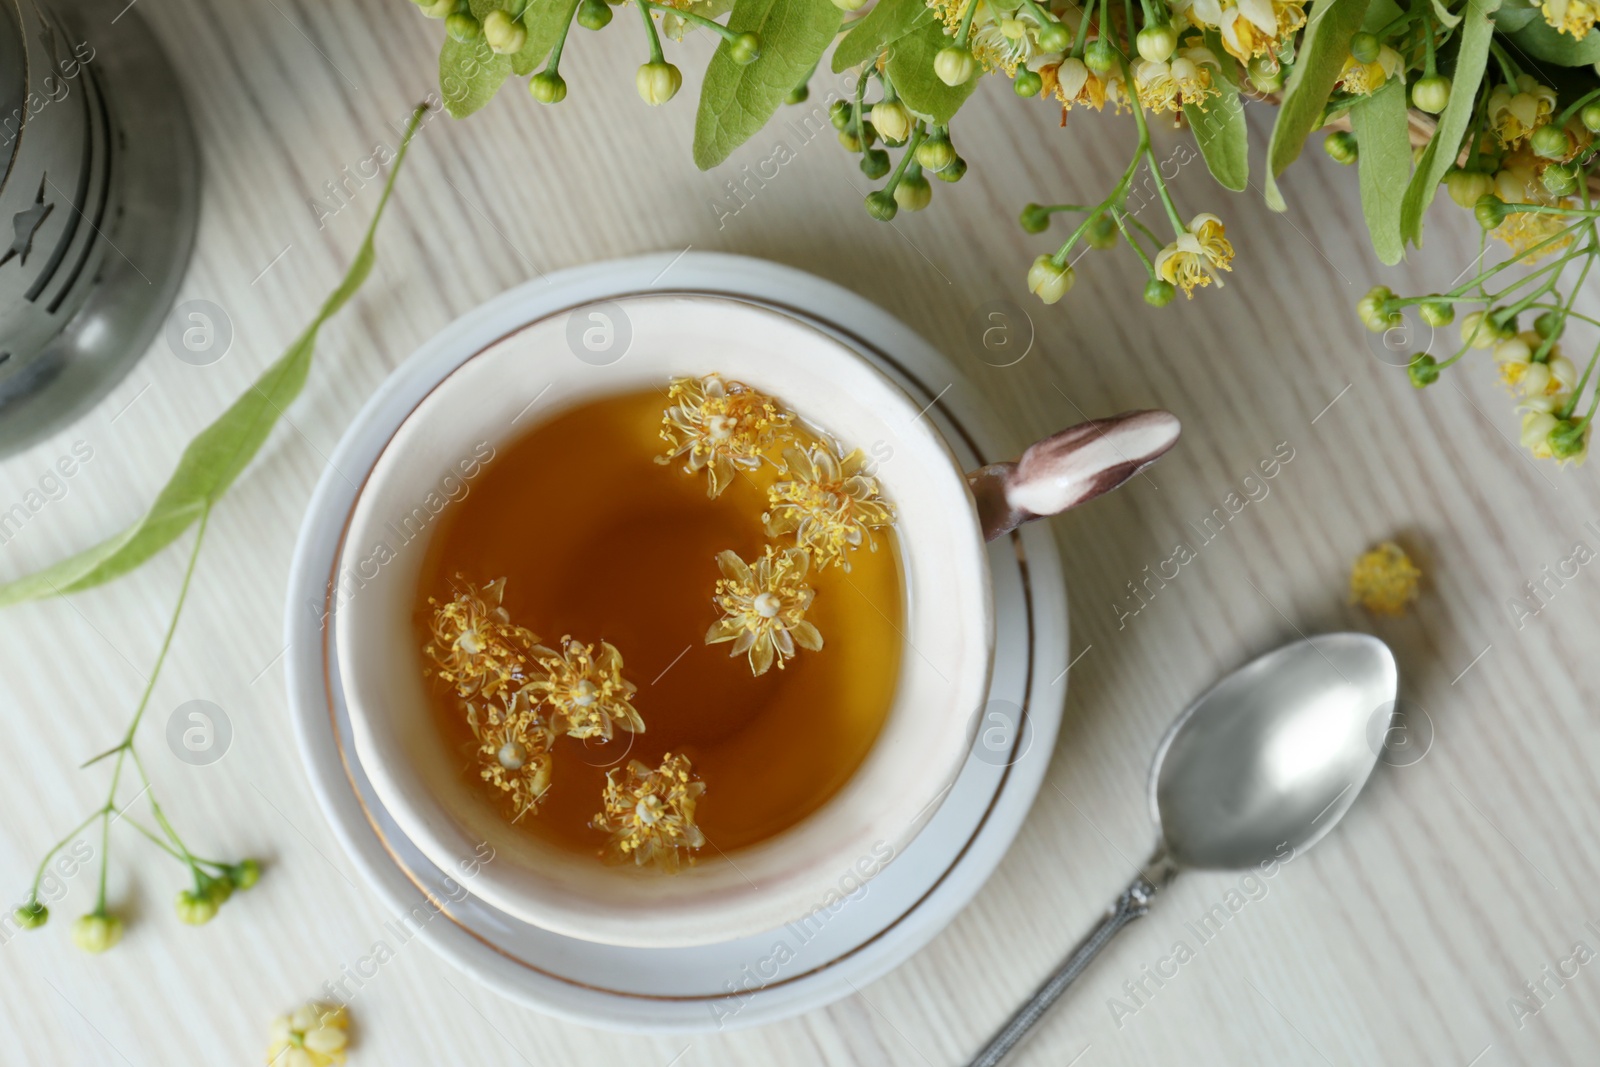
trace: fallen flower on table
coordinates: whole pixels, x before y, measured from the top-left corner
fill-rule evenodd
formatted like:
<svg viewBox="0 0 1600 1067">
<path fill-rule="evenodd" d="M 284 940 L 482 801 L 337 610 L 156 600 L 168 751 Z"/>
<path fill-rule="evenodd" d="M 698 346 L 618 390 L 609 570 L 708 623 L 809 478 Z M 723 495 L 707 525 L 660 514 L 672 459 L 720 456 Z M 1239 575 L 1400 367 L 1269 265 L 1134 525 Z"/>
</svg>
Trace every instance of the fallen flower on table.
<svg viewBox="0 0 1600 1067">
<path fill-rule="evenodd" d="M 1374 615 L 1395 616 L 1403 614 L 1407 606 L 1417 599 L 1421 572 L 1403 550 L 1393 542 L 1383 542 L 1357 559 L 1350 573 L 1350 603 L 1359 604 Z"/>
<path fill-rule="evenodd" d="M 347 1009 L 342 1006 L 331 1008 L 313 1001 L 273 1020 L 266 1062 L 272 1067 L 324 1067 L 345 1063 L 349 1021 Z"/>
</svg>

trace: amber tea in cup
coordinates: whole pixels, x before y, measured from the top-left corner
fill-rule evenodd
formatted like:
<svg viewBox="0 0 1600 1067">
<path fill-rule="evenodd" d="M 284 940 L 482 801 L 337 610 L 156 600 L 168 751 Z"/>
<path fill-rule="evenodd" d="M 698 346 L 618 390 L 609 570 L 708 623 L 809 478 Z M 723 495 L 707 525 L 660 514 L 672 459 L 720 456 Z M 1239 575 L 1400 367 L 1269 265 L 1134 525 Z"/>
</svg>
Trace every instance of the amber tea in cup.
<svg viewBox="0 0 1600 1067">
<path fill-rule="evenodd" d="M 713 375 L 582 402 L 499 448 L 467 495 L 444 514 L 428 546 L 415 599 L 415 630 L 440 743 L 459 756 L 460 773 L 519 830 L 563 850 L 672 871 L 704 851 L 730 853 L 776 836 L 824 805 L 862 764 L 887 719 L 899 671 L 904 600 L 892 504 L 881 496 L 869 455 L 782 408 L 781 401 Z"/>
</svg>

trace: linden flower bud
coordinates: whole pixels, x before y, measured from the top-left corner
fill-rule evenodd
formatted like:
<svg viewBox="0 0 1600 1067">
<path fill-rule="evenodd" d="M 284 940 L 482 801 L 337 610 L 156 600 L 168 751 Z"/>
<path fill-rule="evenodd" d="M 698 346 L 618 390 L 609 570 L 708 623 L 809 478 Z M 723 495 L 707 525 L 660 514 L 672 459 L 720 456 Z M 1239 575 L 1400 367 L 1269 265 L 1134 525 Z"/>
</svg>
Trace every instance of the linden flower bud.
<svg viewBox="0 0 1600 1067">
<path fill-rule="evenodd" d="M 847 13 L 856 11 L 865 6 L 866 0 L 832 0 L 835 6 Z"/>
<path fill-rule="evenodd" d="M 423 14 L 428 18 L 437 19 L 447 19 L 456 12 L 456 0 L 421 0 L 418 5 Z"/>
<path fill-rule="evenodd" d="M 1563 128 L 1558 127 L 1552 123 L 1540 127 L 1532 133 L 1529 145 L 1534 154 L 1542 158 L 1552 160 L 1560 160 L 1566 158 L 1570 147 L 1568 136 Z"/>
<path fill-rule="evenodd" d="M 659 106 L 667 102 L 677 93 L 682 83 L 681 71 L 675 65 L 665 62 L 651 62 L 640 66 L 636 74 L 636 88 L 642 100 L 650 106 Z"/>
<path fill-rule="evenodd" d="M 1323 146 L 1328 156 L 1340 164 L 1348 165 L 1356 163 L 1359 154 L 1357 138 L 1352 133 L 1345 131 L 1337 131 L 1330 134 L 1324 139 Z"/>
<path fill-rule="evenodd" d="M 963 158 L 957 155 L 955 159 L 945 167 L 935 172 L 935 177 L 942 181 L 950 183 L 958 182 L 967 172 L 968 165 Z"/>
<path fill-rule="evenodd" d="M 1253 86 L 1261 93 L 1273 93 L 1281 89 L 1284 81 L 1284 73 L 1282 65 L 1269 55 L 1263 55 L 1251 59 L 1247 66 L 1247 72 Z"/>
<path fill-rule="evenodd" d="M 1562 314 L 1553 310 L 1543 312 L 1534 320 L 1534 330 L 1541 338 L 1546 340 L 1560 336 L 1564 330 L 1565 320 Z"/>
<path fill-rule="evenodd" d="M 1119 235 L 1119 231 L 1115 220 L 1107 214 L 1102 214 L 1095 217 L 1090 223 L 1084 234 L 1085 240 L 1092 248 L 1099 250 L 1108 250 L 1116 245 Z"/>
<path fill-rule="evenodd" d="M 1459 329 L 1463 343 L 1475 349 L 1487 349 L 1495 346 L 1512 334 L 1494 325 L 1493 321 L 1484 311 L 1470 313 L 1462 319 Z"/>
<path fill-rule="evenodd" d="M 1070 266 L 1058 265 L 1049 254 L 1038 256 L 1028 271 L 1027 282 L 1029 290 L 1046 304 L 1053 304 L 1061 299 L 1071 288 L 1075 280 L 1075 273 Z"/>
<path fill-rule="evenodd" d="M 1576 190 L 1578 183 L 1578 169 L 1571 165 L 1553 163 L 1545 168 L 1541 176 L 1541 183 L 1546 191 L 1557 197 L 1570 195 Z"/>
<path fill-rule="evenodd" d="M 847 128 L 839 131 L 837 135 L 838 142 L 848 152 L 860 152 L 862 148 L 861 140 L 854 131 Z"/>
<path fill-rule="evenodd" d="M 15 909 L 13 913 L 13 918 L 21 929 L 36 929 L 46 924 L 49 916 L 49 908 L 34 900 Z"/>
<path fill-rule="evenodd" d="M 1600 102 L 1587 104 L 1580 112 L 1580 119 L 1584 127 L 1592 133 L 1600 133 Z"/>
<path fill-rule="evenodd" d="M 1450 198 L 1463 208 L 1472 210 L 1480 199 L 1493 191 L 1494 184 L 1493 175 L 1484 172 L 1452 167 L 1446 174 L 1445 181 Z"/>
<path fill-rule="evenodd" d="M 1049 225 L 1049 213 L 1043 206 L 1036 203 L 1029 203 L 1023 209 L 1019 217 L 1020 226 L 1031 235 L 1043 232 Z"/>
<path fill-rule="evenodd" d="M 1148 25 L 1137 34 L 1136 45 L 1139 55 L 1144 59 L 1151 62 L 1165 62 L 1171 57 L 1177 46 L 1177 35 L 1170 24 Z"/>
<path fill-rule="evenodd" d="M 874 127 L 887 143 L 898 145 L 905 142 L 910 135 L 913 121 L 909 112 L 903 104 L 897 101 L 881 101 L 873 105 L 871 112 L 871 120 Z"/>
<path fill-rule="evenodd" d="M 785 98 L 785 103 L 791 105 L 796 105 L 804 102 L 809 98 L 810 92 L 808 83 L 803 83 L 790 91 Z"/>
<path fill-rule="evenodd" d="M 895 196 L 881 190 L 877 190 L 865 197 L 865 204 L 869 214 L 876 219 L 887 222 L 894 218 L 898 210 L 898 205 Z"/>
<path fill-rule="evenodd" d="M 261 870 L 259 862 L 255 859 L 247 858 L 230 869 L 230 876 L 236 887 L 241 890 L 248 890 L 256 885 L 260 878 Z"/>
<path fill-rule="evenodd" d="M 231 897 L 235 888 L 234 882 L 228 874 L 224 873 L 213 878 L 205 886 L 205 895 L 219 907 L 227 902 Z"/>
<path fill-rule="evenodd" d="M 555 71 L 545 70 L 533 76 L 530 80 L 529 86 L 530 94 L 539 102 L 545 104 L 555 104 L 564 100 L 567 94 L 567 86 L 565 80 Z"/>
<path fill-rule="evenodd" d="M 882 149 L 873 148 L 866 151 L 862 157 L 859 166 L 864 175 L 871 179 L 876 180 L 887 175 L 891 167 L 890 158 L 887 152 Z"/>
<path fill-rule="evenodd" d="M 737 65 L 748 65 L 760 57 L 760 39 L 755 33 L 746 32 L 738 35 L 729 42 L 729 55 Z"/>
<path fill-rule="evenodd" d="M 609 4 L 602 0 L 582 0 L 577 10 L 577 22 L 581 26 L 592 31 L 597 31 L 604 28 L 612 21 L 613 15 Z"/>
<path fill-rule="evenodd" d="M 948 86 L 955 87 L 966 84 L 974 77 L 977 69 L 976 61 L 971 52 L 963 47 L 947 46 L 935 54 L 934 69 L 937 76 Z"/>
<path fill-rule="evenodd" d="M 1358 317 L 1371 332 L 1380 333 L 1403 324 L 1403 316 L 1398 309 L 1390 310 L 1386 308 L 1387 303 L 1394 298 L 1393 292 L 1386 286 L 1377 286 L 1370 290 L 1357 304 Z"/>
<path fill-rule="evenodd" d="M 1115 50 L 1109 42 L 1103 39 L 1098 38 L 1087 45 L 1083 59 L 1086 66 L 1093 72 L 1103 74 L 1109 72 L 1116 64 L 1117 59 Z"/>
<path fill-rule="evenodd" d="M 1474 212 L 1477 220 L 1482 228 L 1487 231 L 1498 227 L 1509 212 L 1506 202 L 1491 192 L 1480 197 L 1474 204 Z"/>
<path fill-rule="evenodd" d="M 1363 64 L 1371 64 L 1377 62 L 1381 51 L 1381 42 L 1374 34 L 1367 32 L 1359 32 L 1352 37 L 1350 43 L 1350 53 L 1359 62 Z"/>
<path fill-rule="evenodd" d="M 1421 389 L 1437 380 L 1440 372 L 1436 359 L 1432 356 L 1424 353 L 1414 357 L 1408 366 L 1408 377 L 1415 388 Z"/>
<path fill-rule="evenodd" d="M 527 32 L 520 20 L 513 19 L 509 13 L 500 8 L 486 13 L 482 24 L 483 36 L 491 51 L 497 54 L 512 54 L 518 52 L 525 46 L 527 39 Z"/>
<path fill-rule="evenodd" d="M 1013 91 L 1018 97 L 1029 98 L 1038 96 L 1043 88 L 1043 79 L 1041 75 L 1025 68 L 1019 68 L 1013 80 Z"/>
<path fill-rule="evenodd" d="M 920 211 L 927 207 L 931 200 L 931 186 L 927 179 L 920 174 L 907 173 L 896 186 L 893 194 L 897 205 L 909 211 Z"/>
<path fill-rule="evenodd" d="M 916 162 L 929 172 L 936 172 L 942 170 L 956 159 L 956 152 L 947 138 L 939 136 L 924 141 L 919 145 L 915 154 Z"/>
<path fill-rule="evenodd" d="M 1587 419 L 1579 420 L 1559 419 L 1548 435 L 1547 439 L 1552 457 L 1563 464 L 1567 462 L 1581 462 L 1585 458 L 1589 423 Z"/>
<path fill-rule="evenodd" d="M 446 32 L 454 40 L 465 43 L 476 40 L 484 36 L 484 29 L 481 23 L 469 13 L 463 12 L 457 12 L 449 15 L 446 19 Z"/>
<path fill-rule="evenodd" d="M 846 100 L 836 100 L 830 107 L 829 112 L 830 122 L 836 130 L 844 130 L 849 124 L 853 115 L 853 106 Z"/>
<path fill-rule="evenodd" d="M 1165 280 L 1157 278 L 1152 278 L 1146 283 L 1143 294 L 1143 299 L 1149 305 L 1155 307 L 1164 307 L 1171 303 L 1176 294 L 1176 287 Z"/>
<path fill-rule="evenodd" d="M 1431 114 L 1437 114 L 1443 111 L 1448 102 L 1452 86 L 1451 80 L 1444 75 L 1434 74 L 1418 79 L 1412 86 L 1412 103 L 1419 109 Z"/>
<path fill-rule="evenodd" d="M 92 913 L 81 916 L 75 923 L 72 932 L 72 939 L 75 945 L 82 950 L 94 954 L 100 954 L 115 946 L 121 939 L 123 932 L 123 921 L 115 915 Z"/>
<path fill-rule="evenodd" d="M 1072 34 L 1060 21 L 1048 21 L 1035 32 L 1035 39 L 1040 51 L 1044 53 L 1064 53 L 1072 44 Z"/>
<path fill-rule="evenodd" d="M 208 896 L 200 893 L 184 890 L 176 896 L 175 907 L 179 920 L 190 925 L 202 925 L 214 918 L 218 911 L 218 904 Z"/>
<path fill-rule="evenodd" d="M 1453 304 L 1442 300 L 1430 300 L 1420 305 L 1419 312 L 1424 322 L 1432 327 L 1441 327 L 1449 325 L 1454 319 L 1455 312 Z"/>
</svg>

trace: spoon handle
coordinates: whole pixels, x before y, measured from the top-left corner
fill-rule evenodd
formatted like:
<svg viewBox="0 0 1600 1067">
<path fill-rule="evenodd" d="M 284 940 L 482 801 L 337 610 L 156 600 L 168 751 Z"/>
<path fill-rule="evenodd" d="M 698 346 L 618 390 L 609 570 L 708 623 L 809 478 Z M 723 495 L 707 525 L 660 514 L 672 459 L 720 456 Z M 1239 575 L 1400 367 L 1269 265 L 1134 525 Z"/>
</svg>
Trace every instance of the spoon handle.
<svg viewBox="0 0 1600 1067">
<path fill-rule="evenodd" d="M 969 1067 L 995 1067 L 1024 1036 L 1121 929 L 1134 920 L 1146 914 L 1158 887 L 1141 872 L 1122 893 L 1105 917 L 1054 973 L 1012 1017 L 983 1050 L 970 1062 Z"/>
</svg>

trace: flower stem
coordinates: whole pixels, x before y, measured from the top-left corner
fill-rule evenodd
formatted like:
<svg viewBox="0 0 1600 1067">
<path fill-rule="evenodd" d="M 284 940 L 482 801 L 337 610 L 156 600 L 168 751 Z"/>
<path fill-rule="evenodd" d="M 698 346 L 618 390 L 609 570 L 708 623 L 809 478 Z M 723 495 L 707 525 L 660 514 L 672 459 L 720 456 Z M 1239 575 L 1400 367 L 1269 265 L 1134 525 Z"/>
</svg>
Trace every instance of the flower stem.
<svg viewBox="0 0 1600 1067">
<path fill-rule="evenodd" d="M 732 41 L 739 36 L 736 32 L 710 19 L 695 13 L 650 0 L 639 0 L 641 7 L 656 11 L 669 12 L 686 21 L 715 32 L 725 40 Z M 653 57 L 655 61 L 660 61 L 659 42 Z"/>
</svg>

